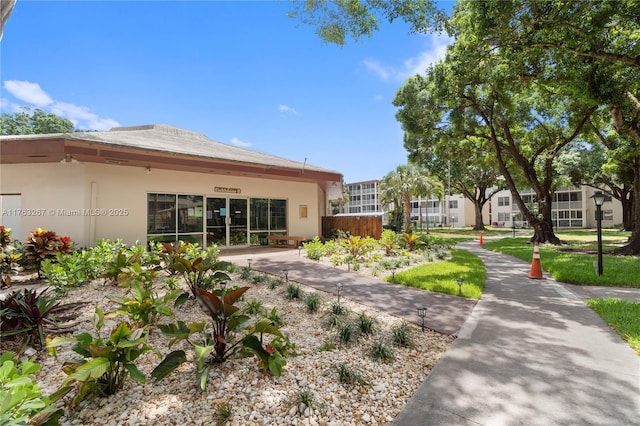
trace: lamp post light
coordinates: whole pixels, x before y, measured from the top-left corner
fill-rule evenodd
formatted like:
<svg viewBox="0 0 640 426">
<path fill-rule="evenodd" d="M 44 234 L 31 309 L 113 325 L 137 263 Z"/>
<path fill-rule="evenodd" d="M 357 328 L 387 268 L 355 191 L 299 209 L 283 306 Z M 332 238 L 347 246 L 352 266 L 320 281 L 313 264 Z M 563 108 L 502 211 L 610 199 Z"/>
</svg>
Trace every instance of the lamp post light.
<svg viewBox="0 0 640 426">
<path fill-rule="evenodd" d="M 220 285 L 222 290 L 223 290 L 223 293 L 226 288 L 227 283 L 228 285 L 228 281 L 224 280 L 222 281 L 220 281 Z"/>
<path fill-rule="evenodd" d="M 340 304 L 340 294 L 343 287 L 343 283 L 339 282 L 335 284 L 337 291 L 337 302 L 339 306 Z"/>
<path fill-rule="evenodd" d="M 285 278 L 285 282 L 288 284 L 289 283 L 288 276 L 288 271 L 289 273 L 288 269 L 283 269 L 283 271 L 282 271 Z"/>
<path fill-rule="evenodd" d="M 515 238 L 515 234 L 516 228 L 515 219 L 516 215 L 514 212 L 512 215 L 512 237 Z"/>
<path fill-rule="evenodd" d="M 463 283 L 463 279 L 461 278 L 457 278 L 457 284 L 459 289 L 459 293 L 457 294 L 461 294 L 461 288 Z"/>
<path fill-rule="evenodd" d="M 417 309 L 418 315 L 421 319 L 421 328 L 424 333 L 425 327 L 425 320 L 427 307 L 418 307 Z"/>
<path fill-rule="evenodd" d="M 395 266 L 391 267 L 392 275 L 392 282 L 395 282 L 395 272 L 397 268 L 398 267 Z"/>
<path fill-rule="evenodd" d="M 601 208 L 605 200 L 605 195 L 601 192 L 597 192 L 590 198 L 593 198 L 596 208 L 597 235 L 598 254 L 597 267 L 597 275 L 603 275 L 603 269 L 602 246 L 602 228 L 601 224 L 602 220 L 602 212 Z"/>
<path fill-rule="evenodd" d="M 249 258 L 247 260 L 249 270 L 251 270 L 251 266 L 252 260 L 253 259 Z"/>
</svg>

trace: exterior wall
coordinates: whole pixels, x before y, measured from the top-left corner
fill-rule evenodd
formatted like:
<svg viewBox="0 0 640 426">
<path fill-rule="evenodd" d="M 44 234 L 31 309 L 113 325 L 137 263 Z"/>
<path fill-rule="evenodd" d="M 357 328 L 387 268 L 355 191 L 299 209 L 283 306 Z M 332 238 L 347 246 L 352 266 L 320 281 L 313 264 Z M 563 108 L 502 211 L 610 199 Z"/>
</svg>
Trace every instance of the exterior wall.
<svg viewBox="0 0 640 426">
<path fill-rule="evenodd" d="M 552 203 L 552 210 L 553 224 L 555 228 L 593 228 L 597 226 L 595 218 L 595 204 L 591 198 L 598 190 L 585 186 L 577 188 L 561 188 L 554 193 L 554 199 Z M 501 226 L 512 227 L 515 219 L 516 227 L 526 226 L 518 206 L 514 204 L 510 191 L 504 190 L 496 194 L 491 201 L 491 223 L 495 223 Z M 609 197 L 602 207 L 603 213 L 602 227 L 611 228 L 622 224 L 622 204 L 617 200 Z M 532 197 L 534 193 L 530 190 L 525 190 L 520 193 L 525 196 Z M 530 209 L 536 209 L 536 203 L 533 201 L 527 204 Z M 504 204 L 507 199 L 509 204 Z"/>
<path fill-rule="evenodd" d="M 91 163 L 47 163 L 43 164 L 14 164 L 2 165 L 0 175 L 0 193 L 21 193 L 21 209 L 43 209 L 44 213 L 39 217 L 23 215 L 20 219 L 21 235 L 13 235 L 17 239 L 24 240 L 30 231 L 38 227 L 51 229 L 62 235 L 69 235 L 77 246 L 91 246 L 96 240 L 121 238 L 128 244 L 146 241 L 147 229 L 147 192 L 188 194 L 209 196 L 241 198 L 259 197 L 287 199 L 288 234 L 310 238 L 321 233 L 321 215 L 325 208 L 324 193 L 316 184 L 208 174 L 153 169 L 148 172 L 145 168 Z M 214 187 L 238 188 L 239 194 L 215 193 Z M 307 218 L 301 218 L 300 208 L 307 205 Z M 84 215 L 82 209 L 92 209 L 98 214 Z"/>
</svg>

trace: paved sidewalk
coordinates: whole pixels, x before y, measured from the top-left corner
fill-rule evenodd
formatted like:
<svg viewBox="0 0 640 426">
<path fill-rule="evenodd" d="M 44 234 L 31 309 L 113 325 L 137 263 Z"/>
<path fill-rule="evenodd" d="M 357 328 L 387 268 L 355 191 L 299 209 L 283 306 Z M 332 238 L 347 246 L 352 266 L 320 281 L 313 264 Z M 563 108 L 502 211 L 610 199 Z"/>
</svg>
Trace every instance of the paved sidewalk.
<svg viewBox="0 0 640 426">
<path fill-rule="evenodd" d="M 531 265 L 509 256 L 483 250 L 476 242 L 457 245 L 480 256 L 487 268 L 487 281 L 483 297 L 459 332 L 458 337 L 393 423 L 398 426 L 439 425 L 637 425 L 640 418 L 640 357 L 597 315 L 582 303 L 583 298 L 606 296 L 605 290 L 563 285 L 550 278 L 535 280 L 527 278 Z M 634 300 L 639 291 L 625 290 L 621 292 Z"/>
<path fill-rule="evenodd" d="M 285 249 L 278 251 L 256 251 L 251 253 L 237 254 L 231 252 L 221 253 L 220 258 L 246 267 L 250 258 L 252 270 L 283 276 L 282 270 L 288 269 L 288 279 L 331 294 L 336 294 L 336 284 L 340 282 L 344 285 L 341 291 L 341 296 L 370 307 L 420 325 L 420 320 L 417 314 L 417 307 L 422 306 L 427 307 L 426 327 L 445 334 L 454 335 L 458 332 L 469 316 L 477 302 L 476 300 L 433 292 L 413 288 L 385 282 L 378 279 L 344 271 L 334 267 L 320 264 L 299 256 L 298 250 Z"/>
</svg>

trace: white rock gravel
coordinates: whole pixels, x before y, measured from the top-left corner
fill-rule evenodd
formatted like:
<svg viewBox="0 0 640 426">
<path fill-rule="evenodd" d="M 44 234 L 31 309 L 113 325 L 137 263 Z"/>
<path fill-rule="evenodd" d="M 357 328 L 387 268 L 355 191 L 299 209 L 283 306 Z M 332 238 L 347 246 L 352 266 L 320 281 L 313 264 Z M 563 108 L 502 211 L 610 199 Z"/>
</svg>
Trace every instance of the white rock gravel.
<svg viewBox="0 0 640 426">
<path fill-rule="evenodd" d="M 400 323 L 400 319 L 341 298 L 341 302 L 354 313 L 365 312 L 376 319 L 377 331 L 373 336 L 361 336 L 355 343 L 341 344 L 336 341 L 336 350 L 321 352 L 317 350 L 325 341 L 335 337 L 336 331 L 324 326 L 334 295 L 320 292 L 323 303 L 319 313 L 310 313 L 302 301 L 285 299 L 285 284 L 270 290 L 266 283 L 254 284 L 241 280 L 238 274 L 233 274 L 232 285 L 252 287 L 238 305 L 257 299 L 269 310 L 274 307 L 285 316 L 285 324 L 281 329 L 297 347 L 298 357 L 289 357 L 280 377 L 271 376 L 258 369 L 254 358 L 231 359 L 210 369 L 207 391 L 202 392 L 195 382 L 195 365 L 189 362 L 158 383 L 153 382 L 150 373 L 161 359 L 149 351 L 136 363 L 147 378 L 147 384 L 141 385 L 129 379 L 122 390 L 112 396 L 83 402 L 76 409 L 67 409 L 61 423 L 68 425 L 215 425 L 216 406 L 223 403 L 231 404 L 233 414 L 228 425 L 334 425 L 389 424 L 401 410 L 451 343 L 453 338 L 411 325 L 415 343 L 413 348 L 401 348 L 390 345 L 389 332 L 391 326 Z M 91 330 L 90 321 L 96 303 L 105 312 L 114 311 L 117 305 L 107 299 L 107 295 L 121 295 L 126 291 L 98 280 L 73 291 L 62 301 L 66 303 L 81 301 L 86 303 L 78 318 L 85 318 L 77 330 Z M 77 355 L 66 348 L 60 348 L 58 361 L 41 351 L 38 361 L 43 365 L 37 378 L 45 394 L 55 391 L 66 376 L 60 368 L 65 359 Z M 349 386 L 339 382 L 336 365 L 343 362 L 364 372 L 372 387 Z M 367 353 L 370 345 L 382 339 L 392 347 L 395 359 L 387 364 L 373 361 Z M 177 319 L 187 322 L 208 319 L 194 301 L 189 301 L 175 311 Z M 166 340 L 157 329 L 151 333 L 149 343 L 166 355 L 169 351 Z M 299 406 L 300 391 L 309 391 L 316 402 L 312 407 Z M 183 345 L 187 358 L 191 359 L 190 345 Z M 301 285 L 304 293 L 317 291 Z M 120 318 L 108 320 L 114 324 Z M 170 350 L 181 348 L 178 344 Z"/>
</svg>

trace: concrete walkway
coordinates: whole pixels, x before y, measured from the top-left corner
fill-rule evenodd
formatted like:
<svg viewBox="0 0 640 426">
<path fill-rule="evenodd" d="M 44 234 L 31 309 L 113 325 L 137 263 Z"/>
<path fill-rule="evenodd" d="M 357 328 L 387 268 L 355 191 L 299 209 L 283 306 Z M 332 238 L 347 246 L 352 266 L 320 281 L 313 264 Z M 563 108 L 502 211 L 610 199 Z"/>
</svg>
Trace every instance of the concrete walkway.
<svg viewBox="0 0 640 426">
<path fill-rule="evenodd" d="M 530 264 L 508 256 L 484 250 L 474 242 L 457 246 L 477 254 L 487 266 L 487 281 L 483 297 L 459 332 L 458 337 L 393 423 L 398 426 L 435 425 L 624 425 L 640 424 L 640 357 L 596 314 L 582 302 L 583 298 L 606 295 L 605 289 L 576 287 L 559 284 L 549 277 L 542 280 L 527 279 Z M 636 289 L 619 292 L 636 301 L 640 292 Z"/>
</svg>

